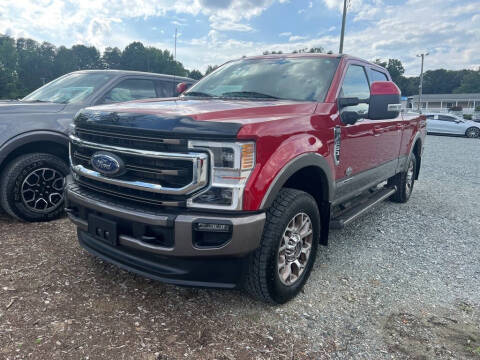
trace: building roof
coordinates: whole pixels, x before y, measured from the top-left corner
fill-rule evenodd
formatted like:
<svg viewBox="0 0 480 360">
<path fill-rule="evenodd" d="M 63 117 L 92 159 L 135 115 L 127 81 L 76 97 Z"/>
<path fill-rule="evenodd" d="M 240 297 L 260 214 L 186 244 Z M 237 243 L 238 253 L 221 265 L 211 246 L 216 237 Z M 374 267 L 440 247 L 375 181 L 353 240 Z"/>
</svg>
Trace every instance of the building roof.
<svg viewBox="0 0 480 360">
<path fill-rule="evenodd" d="M 448 101 L 450 100 L 455 101 L 471 101 L 476 100 L 474 101 L 480 100 L 480 93 L 463 94 L 459 93 L 460 94 L 422 94 L 422 101 L 429 101 L 433 102 Z M 418 101 L 418 95 L 415 95 L 408 98 L 414 101 Z"/>
</svg>

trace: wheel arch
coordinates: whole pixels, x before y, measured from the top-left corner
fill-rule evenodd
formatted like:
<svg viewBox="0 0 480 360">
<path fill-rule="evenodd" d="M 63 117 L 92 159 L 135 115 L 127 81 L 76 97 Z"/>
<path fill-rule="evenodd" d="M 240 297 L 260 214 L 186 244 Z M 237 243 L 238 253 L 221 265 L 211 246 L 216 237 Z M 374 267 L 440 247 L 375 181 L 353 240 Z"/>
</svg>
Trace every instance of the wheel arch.
<svg viewBox="0 0 480 360">
<path fill-rule="evenodd" d="M 282 188 L 287 187 L 303 191 L 309 194 L 316 200 L 322 219 L 321 244 L 328 245 L 328 238 L 330 215 L 330 208 L 334 193 L 335 184 L 333 175 L 327 160 L 318 154 L 311 153 L 298 156 L 285 165 L 283 169 L 279 172 L 270 186 L 261 203 L 260 209 L 267 209 L 273 202 Z"/>
<path fill-rule="evenodd" d="M 68 162 L 68 145 L 69 141 L 67 136 L 63 133 L 51 131 L 33 131 L 18 135 L 8 141 L 0 147 L 0 172 L 4 170 L 2 169 L 13 159 L 21 155 L 38 152 L 47 153 L 58 156 L 65 161 Z"/>
</svg>

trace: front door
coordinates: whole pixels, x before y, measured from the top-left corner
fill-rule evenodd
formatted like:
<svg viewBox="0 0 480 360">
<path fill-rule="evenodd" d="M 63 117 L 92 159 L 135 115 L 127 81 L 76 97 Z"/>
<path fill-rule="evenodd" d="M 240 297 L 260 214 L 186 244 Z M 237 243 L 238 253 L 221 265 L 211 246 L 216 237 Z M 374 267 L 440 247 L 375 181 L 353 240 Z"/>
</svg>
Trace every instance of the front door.
<svg viewBox="0 0 480 360">
<path fill-rule="evenodd" d="M 369 104 L 362 103 L 358 105 L 343 108 L 340 112 L 349 111 L 354 111 L 362 115 L 362 118 L 357 121 L 354 125 L 346 125 L 340 122 L 336 130 L 340 132 L 339 158 L 336 164 L 337 168 L 336 175 L 336 197 L 335 202 L 340 202 L 355 195 L 367 186 L 372 182 L 373 170 L 379 162 L 379 155 L 377 151 L 378 144 L 380 140 L 380 136 L 375 136 L 374 127 L 378 121 L 371 120 L 367 119 Z M 360 99 L 368 99 L 370 96 L 370 88 L 364 65 L 352 63 L 348 67 L 345 74 L 340 92 L 338 97 L 356 97 Z"/>
</svg>

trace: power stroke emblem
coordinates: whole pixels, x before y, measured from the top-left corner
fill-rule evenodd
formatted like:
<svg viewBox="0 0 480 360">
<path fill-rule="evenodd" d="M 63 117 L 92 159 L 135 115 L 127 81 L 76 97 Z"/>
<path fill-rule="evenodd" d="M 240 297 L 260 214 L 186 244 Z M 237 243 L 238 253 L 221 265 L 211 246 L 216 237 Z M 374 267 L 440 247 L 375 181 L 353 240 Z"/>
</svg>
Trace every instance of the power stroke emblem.
<svg viewBox="0 0 480 360">
<path fill-rule="evenodd" d="M 341 128 L 340 126 L 336 126 L 334 129 L 334 157 L 335 165 L 339 165 L 340 161 L 340 157 L 341 139 Z"/>
</svg>

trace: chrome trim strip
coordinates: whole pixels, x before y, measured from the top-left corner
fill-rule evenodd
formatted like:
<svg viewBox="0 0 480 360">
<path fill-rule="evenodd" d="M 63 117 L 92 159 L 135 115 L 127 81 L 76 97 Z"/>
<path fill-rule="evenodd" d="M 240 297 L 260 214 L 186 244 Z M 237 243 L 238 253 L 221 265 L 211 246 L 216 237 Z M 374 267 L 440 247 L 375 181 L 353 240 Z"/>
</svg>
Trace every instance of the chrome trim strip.
<svg viewBox="0 0 480 360">
<path fill-rule="evenodd" d="M 192 182 L 183 187 L 177 188 L 162 187 L 162 185 L 138 181 L 129 181 L 106 177 L 99 172 L 88 169 L 81 165 L 73 165 L 71 150 L 70 146 L 70 161 L 72 169 L 77 174 L 91 179 L 110 184 L 148 192 L 175 195 L 182 195 L 191 193 L 207 185 L 208 181 L 208 172 L 209 166 L 208 159 L 208 155 L 204 153 L 190 153 L 186 154 L 176 153 L 169 153 L 140 150 L 119 147 L 99 144 L 84 141 L 75 136 L 70 135 L 71 143 L 80 146 L 101 150 L 112 151 L 131 155 L 148 157 L 171 160 L 187 160 L 192 162 L 193 170 Z"/>
<path fill-rule="evenodd" d="M 145 150 L 129 148 L 120 147 L 109 145 L 94 143 L 88 141 L 82 140 L 74 135 L 70 135 L 70 139 L 73 144 L 83 147 L 87 147 L 107 151 L 112 151 L 126 154 L 163 159 L 176 160 L 191 160 L 201 156 L 208 157 L 203 153 L 192 153 L 184 154 L 180 153 L 160 152 Z"/>
</svg>

